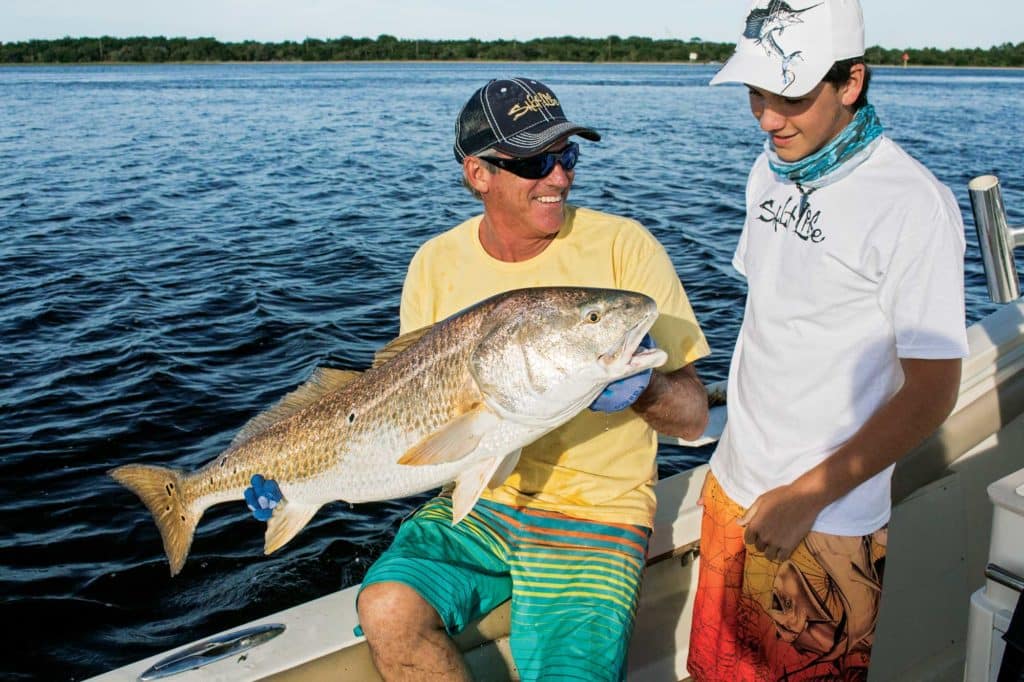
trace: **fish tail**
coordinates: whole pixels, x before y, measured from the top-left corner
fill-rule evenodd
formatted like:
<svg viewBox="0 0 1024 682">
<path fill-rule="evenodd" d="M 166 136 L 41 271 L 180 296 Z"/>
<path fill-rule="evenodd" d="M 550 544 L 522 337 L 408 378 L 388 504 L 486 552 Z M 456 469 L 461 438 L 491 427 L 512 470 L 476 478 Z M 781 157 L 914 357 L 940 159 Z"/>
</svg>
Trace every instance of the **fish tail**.
<svg viewBox="0 0 1024 682">
<path fill-rule="evenodd" d="M 190 548 L 196 527 L 204 510 L 195 511 L 186 503 L 185 490 L 187 482 L 183 472 L 166 467 L 133 464 L 118 467 L 108 472 L 110 476 L 136 494 L 151 512 L 158 527 L 169 563 L 171 576 L 175 576 L 182 568 Z"/>
</svg>

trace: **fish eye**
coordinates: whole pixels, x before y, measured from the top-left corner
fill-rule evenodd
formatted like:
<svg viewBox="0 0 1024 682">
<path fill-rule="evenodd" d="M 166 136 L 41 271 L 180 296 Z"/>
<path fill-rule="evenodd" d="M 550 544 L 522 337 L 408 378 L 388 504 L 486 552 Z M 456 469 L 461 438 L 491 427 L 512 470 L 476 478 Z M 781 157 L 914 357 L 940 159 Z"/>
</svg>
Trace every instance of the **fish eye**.
<svg viewBox="0 0 1024 682">
<path fill-rule="evenodd" d="M 601 313 L 595 309 L 591 309 L 584 312 L 584 319 L 590 323 L 594 323 L 598 322 L 601 318 Z"/>
</svg>

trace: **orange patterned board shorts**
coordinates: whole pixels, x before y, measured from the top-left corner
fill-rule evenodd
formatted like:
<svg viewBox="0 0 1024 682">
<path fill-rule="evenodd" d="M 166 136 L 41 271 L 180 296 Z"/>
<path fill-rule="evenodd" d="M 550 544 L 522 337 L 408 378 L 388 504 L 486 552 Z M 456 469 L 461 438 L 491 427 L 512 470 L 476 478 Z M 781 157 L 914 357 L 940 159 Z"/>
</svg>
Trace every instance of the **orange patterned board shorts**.
<svg viewBox="0 0 1024 682">
<path fill-rule="evenodd" d="M 822 681 L 826 680 L 857 681 L 866 679 L 878 613 L 884 565 L 887 528 L 865 536 L 837 536 L 812 531 L 785 562 L 772 561 L 743 541 L 744 530 L 736 522 L 746 510 L 727 497 L 710 472 L 705 490 L 700 553 L 700 568 L 691 632 L 687 669 L 696 682 Z"/>
</svg>

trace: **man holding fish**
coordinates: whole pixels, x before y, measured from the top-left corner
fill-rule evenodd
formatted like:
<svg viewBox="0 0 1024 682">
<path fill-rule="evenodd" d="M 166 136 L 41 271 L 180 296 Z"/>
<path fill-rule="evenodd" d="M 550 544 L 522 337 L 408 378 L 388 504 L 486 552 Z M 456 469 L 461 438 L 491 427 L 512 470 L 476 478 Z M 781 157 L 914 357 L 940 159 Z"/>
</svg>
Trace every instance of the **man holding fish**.
<svg viewBox="0 0 1024 682">
<path fill-rule="evenodd" d="M 402 524 L 394 543 L 367 572 L 358 602 L 359 615 L 377 667 L 386 679 L 469 679 L 469 673 L 450 637 L 506 600 L 512 599 L 511 649 L 521 678 L 622 680 L 655 505 L 657 431 L 696 439 L 707 422 L 707 395 L 691 363 L 710 352 L 670 260 L 659 242 L 637 222 L 567 204 L 580 152 L 573 134 L 597 142 L 597 131 L 568 121 L 554 92 L 534 79 L 491 80 L 473 94 L 458 116 L 454 150 L 466 187 L 483 202 L 483 213 L 426 242 L 410 262 L 401 300 L 402 333 L 438 322 L 488 296 L 511 289 L 557 285 L 633 290 L 653 298 L 660 314 L 647 337 L 668 355 L 662 367 L 611 384 L 587 411 L 523 449 L 514 470 L 497 473 L 467 515 L 453 525 L 453 499 L 442 493 Z"/>
<path fill-rule="evenodd" d="M 708 419 L 706 391 L 691 364 L 709 350 L 669 258 L 657 240 L 635 221 L 567 205 L 580 150 L 572 135 L 598 141 L 597 131 L 568 122 L 553 91 L 531 79 L 492 81 L 476 92 L 457 118 L 455 152 L 467 187 L 483 201 L 484 213 L 425 243 L 409 265 L 401 302 L 401 336 L 382 349 L 366 372 L 318 368 L 310 380 L 249 421 L 221 454 L 193 472 L 156 464 L 127 464 L 109 473 L 142 500 L 157 523 L 172 577 L 183 570 L 198 523 L 209 506 L 244 498 L 266 527 L 264 550 L 268 555 L 288 543 L 324 505 L 339 499 L 352 503 L 397 498 L 444 487 L 444 492 L 403 523 L 393 544 L 368 571 L 358 601 L 359 615 L 378 669 L 388 679 L 468 679 L 468 671 L 450 637 L 509 598 L 512 602 L 511 648 L 520 676 L 622 680 L 653 516 L 657 431 L 696 439 Z"/>
</svg>

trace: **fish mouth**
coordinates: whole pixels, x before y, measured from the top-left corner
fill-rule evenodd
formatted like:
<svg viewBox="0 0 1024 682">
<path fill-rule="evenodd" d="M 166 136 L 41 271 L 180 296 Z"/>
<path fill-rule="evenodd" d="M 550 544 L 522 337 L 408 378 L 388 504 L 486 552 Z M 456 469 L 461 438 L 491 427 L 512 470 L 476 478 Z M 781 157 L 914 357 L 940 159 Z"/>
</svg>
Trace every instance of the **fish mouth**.
<svg viewBox="0 0 1024 682">
<path fill-rule="evenodd" d="M 599 356 L 598 361 L 612 373 L 625 377 L 645 370 L 663 364 L 667 358 L 667 354 L 663 350 L 656 348 L 644 348 L 639 345 L 657 318 L 657 312 L 648 314 L 624 334 L 620 342 Z"/>
</svg>

